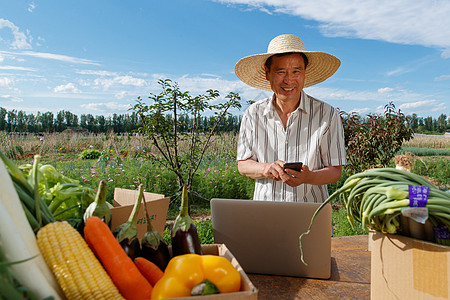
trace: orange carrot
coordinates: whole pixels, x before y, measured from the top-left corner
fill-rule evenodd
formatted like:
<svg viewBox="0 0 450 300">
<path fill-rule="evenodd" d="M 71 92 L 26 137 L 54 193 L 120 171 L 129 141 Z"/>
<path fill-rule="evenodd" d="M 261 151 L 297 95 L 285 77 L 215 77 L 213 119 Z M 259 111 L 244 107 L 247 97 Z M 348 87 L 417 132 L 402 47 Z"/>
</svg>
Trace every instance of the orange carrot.
<svg viewBox="0 0 450 300">
<path fill-rule="evenodd" d="M 144 299 L 150 299 L 152 291 L 152 287 L 123 249 L 112 233 L 109 227 L 98 217 L 89 217 L 85 223 L 84 234 L 86 241 L 101 262 L 122 295 L 127 299 L 133 300 Z"/>
<path fill-rule="evenodd" d="M 159 279 L 164 275 L 163 271 L 154 263 L 148 260 L 143 257 L 135 257 L 134 262 L 137 267 L 142 274 L 148 281 L 153 287 Z"/>
</svg>

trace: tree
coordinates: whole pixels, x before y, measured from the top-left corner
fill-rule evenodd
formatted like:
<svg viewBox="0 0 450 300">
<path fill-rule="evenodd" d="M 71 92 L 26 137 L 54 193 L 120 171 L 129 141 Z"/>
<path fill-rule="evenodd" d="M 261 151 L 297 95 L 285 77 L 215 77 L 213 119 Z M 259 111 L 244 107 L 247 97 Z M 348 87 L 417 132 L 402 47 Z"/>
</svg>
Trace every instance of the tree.
<svg viewBox="0 0 450 300">
<path fill-rule="evenodd" d="M 24 111 L 20 110 L 17 114 L 17 131 L 20 132 L 27 132 L 28 130 L 26 121 L 26 117 L 27 117 Z"/>
<path fill-rule="evenodd" d="M 218 90 L 209 90 L 197 96 L 192 96 L 187 92 L 180 91 L 178 84 L 167 79 L 158 81 L 162 88 L 160 95 L 151 94 L 149 98 L 152 104 L 147 105 L 141 97 L 137 98 L 137 103 L 132 109 L 140 116 L 141 120 L 139 131 L 149 138 L 158 151 L 160 155 L 153 155 L 153 159 L 159 161 L 162 165 L 176 174 L 180 187 L 186 185 L 188 190 L 191 189 L 194 176 L 210 143 L 217 126 L 229 113 L 229 108 L 241 108 L 239 94 L 230 92 L 225 98 L 226 102 L 219 104 L 209 104 L 219 96 Z M 202 116 L 204 112 L 214 113 L 216 121 L 207 128 L 202 128 Z M 179 131 L 186 125 L 186 131 Z"/>
<path fill-rule="evenodd" d="M 387 166 L 391 160 L 400 149 L 403 142 L 411 139 L 413 135 L 413 131 L 409 123 L 409 118 L 404 116 L 399 110 L 395 112 L 395 107 L 392 102 L 385 106 L 384 115 L 374 114 L 370 114 L 364 119 L 355 113 L 349 114 L 342 112 L 340 113 L 343 121 L 345 136 L 345 141 L 347 152 L 347 164 L 345 169 L 350 175 L 370 168 L 377 165 Z"/>
<path fill-rule="evenodd" d="M 410 120 L 411 128 L 415 130 L 418 128 L 419 124 L 419 119 L 416 113 L 413 113 L 410 118 Z"/>
<path fill-rule="evenodd" d="M 85 114 L 81 114 L 80 119 L 80 126 L 84 128 L 87 128 L 87 116 Z"/>
<path fill-rule="evenodd" d="M 447 116 L 445 114 L 441 114 L 438 118 L 436 124 L 437 122 L 437 128 L 436 128 L 438 132 L 442 133 L 446 131 L 447 127 Z"/>
<path fill-rule="evenodd" d="M 91 114 L 87 114 L 86 117 L 86 125 L 88 130 L 92 132 L 94 132 L 96 127 L 96 121 L 95 117 Z"/>
<path fill-rule="evenodd" d="M 7 121 L 8 125 L 7 127 L 9 128 L 10 132 L 14 132 L 16 131 L 17 121 L 17 111 L 13 109 L 13 110 L 7 112 Z"/>
<path fill-rule="evenodd" d="M 50 132 L 53 132 L 54 128 L 54 116 L 52 112 L 47 112 L 40 115 L 38 115 L 37 120 L 41 127 L 41 131 L 49 133 Z"/>
<path fill-rule="evenodd" d="M 96 122 L 98 125 L 97 133 L 100 132 L 105 132 L 106 130 L 105 131 L 106 120 L 104 116 L 103 115 L 100 115 L 96 116 Z"/>
<path fill-rule="evenodd" d="M 6 130 L 7 128 L 7 120 L 6 122 L 7 110 L 5 108 L 1 107 L 0 110 L 0 130 Z"/>
</svg>

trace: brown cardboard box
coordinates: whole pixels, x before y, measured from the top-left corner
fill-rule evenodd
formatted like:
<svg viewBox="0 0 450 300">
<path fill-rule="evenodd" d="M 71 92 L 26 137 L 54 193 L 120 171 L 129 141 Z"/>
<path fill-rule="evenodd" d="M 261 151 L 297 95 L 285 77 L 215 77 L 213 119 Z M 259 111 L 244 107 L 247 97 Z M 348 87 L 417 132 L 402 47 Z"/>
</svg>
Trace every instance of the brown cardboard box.
<svg viewBox="0 0 450 300">
<path fill-rule="evenodd" d="M 217 294 L 204 296 L 199 296 L 187 297 L 175 298 L 178 300 L 239 300 L 257 300 L 258 295 L 258 291 L 252 283 L 242 268 L 239 264 L 237 260 L 224 244 L 205 244 L 201 245 L 203 254 L 214 255 L 218 255 L 227 258 L 238 271 L 241 275 L 241 291 L 232 293 Z"/>
<path fill-rule="evenodd" d="M 114 199 L 113 208 L 111 209 L 112 219 L 112 229 L 113 229 L 127 221 L 132 211 L 138 195 L 138 191 L 125 189 L 115 188 L 114 193 Z M 152 226 L 162 235 L 164 230 L 170 198 L 160 194 L 144 192 L 144 196 L 146 201 L 146 205 Z M 141 239 L 147 230 L 147 224 L 144 206 L 142 204 L 138 213 L 137 224 L 138 238 Z"/>
<path fill-rule="evenodd" d="M 376 231 L 372 236 L 371 271 L 371 300 L 383 299 L 449 299 L 450 271 L 450 247 L 445 246 L 404 236 L 385 234 Z"/>
</svg>

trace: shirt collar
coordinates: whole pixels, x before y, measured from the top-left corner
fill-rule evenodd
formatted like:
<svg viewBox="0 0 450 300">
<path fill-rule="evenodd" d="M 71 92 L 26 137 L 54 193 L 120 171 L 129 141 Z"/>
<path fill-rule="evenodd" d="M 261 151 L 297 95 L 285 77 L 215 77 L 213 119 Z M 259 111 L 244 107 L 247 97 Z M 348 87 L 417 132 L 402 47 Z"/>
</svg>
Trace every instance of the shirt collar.
<svg viewBox="0 0 450 300">
<path fill-rule="evenodd" d="M 295 111 L 291 114 L 296 114 L 300 111 L 303 113 L 307 113 L 310 105 L 309 101 L 307 101 L 308 97 L 308 96 L 302 89 L 301 94 L 301 96 L 299 105 Z M 276 112 L 276 110 L 274 104 L 275 94 L 274 94 L 266 100 L 268 105 L 266 105 L 263 114 L 266 115 L 270 114 L 273 116 Z"/>
</svg>

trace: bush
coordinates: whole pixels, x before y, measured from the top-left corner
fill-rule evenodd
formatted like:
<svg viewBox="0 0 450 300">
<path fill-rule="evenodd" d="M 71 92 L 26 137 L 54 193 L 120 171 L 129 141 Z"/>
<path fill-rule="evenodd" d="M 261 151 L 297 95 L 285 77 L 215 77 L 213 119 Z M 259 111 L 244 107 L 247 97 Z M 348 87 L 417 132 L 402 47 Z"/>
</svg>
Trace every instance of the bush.
<svg viewBox="0 0 450 300">
<path fill-rule="evenodd" d="M 93 149 L 84 149 L 80 155 L 80 158 L 85 159 L 99 159 L 102 154 L 99 150 Z"/>
<path fill-rule="evenodd" d="M 401 148 L 404 141 L 410 140 L 413 136 L 413 132 L 412 127 L 408 126 L 409 118 L 404 116 L 399 110 L 395 112 L 395 107 L 392 102 L 385 106 L 384 116 L 376 114 L 373 115 L 369 114 L 365 119 L 354 113 L 349 114 L 341 112 L 345 135 L 345 144 L 347 151 L 347 164 L 345 169 L 349 175 L 357 173 L 375 166 L 387 166 L 395 155 Z"/>
</svg>

